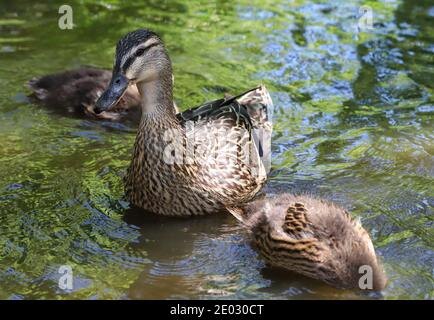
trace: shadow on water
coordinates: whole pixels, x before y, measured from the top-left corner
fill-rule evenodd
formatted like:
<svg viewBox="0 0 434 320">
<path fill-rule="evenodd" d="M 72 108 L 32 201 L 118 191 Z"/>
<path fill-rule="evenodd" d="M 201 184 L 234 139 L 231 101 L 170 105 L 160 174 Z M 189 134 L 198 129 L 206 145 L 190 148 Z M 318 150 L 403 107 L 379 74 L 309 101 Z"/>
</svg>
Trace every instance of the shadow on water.
<svg viewBox="0 0 434 320">
<path fill-rule="evenodd" d="M 220 228 L 224 227 L 228 220 L 224 213 L 213 216 L 187 218 L 161 217 L 145 212 L 137 207 L 126 211 L 123 217 L 124 221 L 140 228 L 141 241 L 131 246 L 146 250 L 147 256 L 153 263 L 141 273 L 138 278 L 130 287 L 127 294 L 129 298 L 138 299 L 163 299 L 171 297 L 185 298 L 194 297 L 198 290 L 207 281 L 200 274 L 200 269 L 205 266 L 222 263 L 214 261 L 212 255 L 207 250 L 207 241 L 218 238 L 220 234 Z M 202 288 L 203 292 L 206 293 L 206 288 Z"/>
</svg>

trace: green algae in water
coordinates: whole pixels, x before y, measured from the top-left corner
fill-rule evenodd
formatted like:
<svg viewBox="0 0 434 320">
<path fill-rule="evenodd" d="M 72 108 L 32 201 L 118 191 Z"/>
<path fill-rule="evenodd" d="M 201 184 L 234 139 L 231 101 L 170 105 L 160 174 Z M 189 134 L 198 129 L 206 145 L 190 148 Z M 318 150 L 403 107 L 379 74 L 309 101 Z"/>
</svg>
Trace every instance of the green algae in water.
<svg viewBox="0 0 434 320">
<path fill-rule="evenodd" d="M 24 83 L 32 77 L 87 64 L 111 68 L 116 41 L 128 31 L 142 27 L 152 28 L 163 36 L 174 64 L 176 102 L 184 109 L 229 93 L 237 93 L 260 83 L 266 83 L 274 102 L 273 169 L 266 192 L 273 193 L 284 191 L 309 192 L 326 197 L 346 206 L 361 219 L 371 234 L 390 279 L 383 298 L 434 299 L 433 262 L 433 167 L 433 142 L 434 4 L 430 1 L 296 1 L 220 1 L 216 2 L 160 1 L 129 2 L 113 1 L 70 1 L 74 14 L 74 30 L 57 29 L 58 7 L 64 3 L 37 4 L 30 1 L 10 2 L 2 1 L 0 27 L 0 173 L 0 299 L 235 298 L 366 298 L 371 296 L 336 290 L 315 281 L 267 268 L 248 243 L 246 235 L 234 230 L 235 223 L 231 217 L 219 216 L 180 220 L 146 216 L 130 208 L 123 198 L 122 177 L 129 162 L 136 129 L 126 126 L 64 117 L 28 103 Z M 374 11 L 374 28 L 368 32 L 357 32 L 357 16 L 360 5 L 370 5 Z M 59 268 L 70 264 L 74 273 L 74 289 L 65 291 L 58 288 Z"/>
</svg>

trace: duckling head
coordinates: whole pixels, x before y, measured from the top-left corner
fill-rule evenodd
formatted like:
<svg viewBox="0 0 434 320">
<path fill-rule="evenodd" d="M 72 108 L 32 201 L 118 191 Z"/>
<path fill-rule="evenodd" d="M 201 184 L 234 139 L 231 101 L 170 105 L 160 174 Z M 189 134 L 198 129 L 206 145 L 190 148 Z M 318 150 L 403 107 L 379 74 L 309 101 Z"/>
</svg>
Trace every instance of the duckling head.
<svg viewBox="0 0 434 320">
<path fill-rule="evenodd" d="M 117 103 L 130 85 L 150 82 L 158 80 L 164 91 L 171 94 L 172 90 L 172 71 L 171 62 L 161 39 L 155 32 L 145 29 L 140 29 L 129 33 L 120 39 L 116 47 L 115 59 L 111 81 L 108 88 L 104 92 L 97 101 L 95 111 L 98 113 L 108 109 Z M 137 86 L 140 92 L 141 86 Z"/>
<path fill-rule="evenodd" d="M 342 212 L 335 216 L 335 221 L 324 221 L 325 226 L 328 222 L 328 227 L 324 228 L 318 232 L 321 245 L 323 252 L 323 261 L 318 270 L 324 279 L 324 281 L 337 287 L 352 289 L 371 290 L 380 291 L 384 289 L 388 280 L 377 256 L 370 236 L 362 226 L 358 220 L 353 220 L 347 212 Z M 340 208 L 335 208 L 331 210 L 343 210 Z M 343 214 L 349 216 L 344 218 Z"/>
</svg>

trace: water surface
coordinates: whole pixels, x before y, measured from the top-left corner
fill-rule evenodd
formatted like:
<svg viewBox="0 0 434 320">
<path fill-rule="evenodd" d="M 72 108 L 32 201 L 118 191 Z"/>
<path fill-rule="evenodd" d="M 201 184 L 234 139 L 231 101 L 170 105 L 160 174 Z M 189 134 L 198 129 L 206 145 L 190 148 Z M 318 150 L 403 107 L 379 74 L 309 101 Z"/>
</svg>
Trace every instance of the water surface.
<svg viewBox="0 0 434 320">
<path fill-rule="evenodd" d="M 434 103 L 433 95 L 434 55 L 434 3 L 430 1 L 290 1 L 219 1 L 215 3 L 180 1 L 136 1 L 129 4 L 119 1 L 67 1 L 74 9 L 74 30 L 60 30 L 57 26 L 59 0 L 45 4 L 22 1 L 0 1 L 0 299 L 54 298 L 58 299 L 221 298 L 385 298 L 434 299 L 433 243 Z M 250 246 L 246 234 L 239 230 L 233 217 L 221 215 L 191 219 L 164 219 L 132 209 L 124 199 L 121 178 L 130 160 L 136 127 L 67 117 L 56 112 L 35 106 L 28 101 L 24 83 L 32 77 L 86 64 L 111 68 L 115 43 L 125 33 L 140 27 L 152 28 L 163 36 L 174 64 L 176 102 L 184 109 L 229 93 L 236 93 L 263 82 L 271 92 L 274 103 L 273 168 L 265 191 L 271 194 L 283 191 L 308 192 L 334 200 L 352 210 L 370 232 L 390 278 L 389 287 L 380 295 L 369 295 L 337 290 L 310 279 L 266 267 Z M 74 273 L 74 290 L 64 292 L 58 288 L 58 267 L 70 264 Z M 360 5 L 370 5 L 374 12 L 373 30 L 360 30 L 357 26 Z"/>
</svg>

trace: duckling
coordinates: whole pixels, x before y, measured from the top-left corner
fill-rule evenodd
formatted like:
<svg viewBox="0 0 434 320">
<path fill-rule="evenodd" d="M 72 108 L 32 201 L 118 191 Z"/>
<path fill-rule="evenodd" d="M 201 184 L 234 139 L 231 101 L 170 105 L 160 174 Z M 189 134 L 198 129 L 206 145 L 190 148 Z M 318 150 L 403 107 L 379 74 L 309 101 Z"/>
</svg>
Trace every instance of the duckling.
<svg viewBox="0 0 434 320">
<path fill-rule="evenodd" d="M 266 181 L 270 153 L 271 137 L 271 116 L 272 102 L 268 92 L 263 85 L 232 97 L 219 99 L 177 114 L 173 108 L 172 64 L 162 40 L 155 32 L 145 29 L 140 29 L 129 33 L 120 40 L 117 45 L 112 79 L 107 89 L 97 101 L 95 111 L 98 113 L 109 110 L 123 95 L 128 88 L 136 86 L 141 96 L 142 115 L 134 146 L 133 157 L 124 179 L 126 195 L 131 204 L 158 214 L 170 216 L 191 216 L 225 211 L 225 207 L 251 200 Z"/>
<path fill-rule="evenodd" d="M 353 219 L 347 211 L 340 207 L 327 201 L 309 196 L 297 196 L 289 194 L 281 194 L 275 197 L 257 200 L 244 205 L 228 209 L 242 224 L 249 231 L 254 246 L 268 264 L 289 270 L 324 282 L 334 287 L 348 289 L 363 289 L 359 283 L 362 276 L 369 273 L 362 266 L 368 266 L 372 272 L 371 288 L 368 279 L 366 283 L 368 288 L 378 291 L 384 289 L 387 279 L 382 267 L 376 255 L 370 236 L 358 220 Z"/>
<path fill-rule="evenodd" d="M 111 71 L 92 67 L 82 67 L 80 68 L 43 76 L 39 78 L 34 78 L 27 83 L 28 87 L 33 91 L 31 96 L 36 102 L 48 107 L 54 108 L 58 111 L 63 111 L 69 114 L 84 116 L 95 119 L 102 119 L 120 121 L 128 119 L 138 121 L 140 117 L 140 97 L 139 93 L 135 87 L 128 88 L 123 96 L 110 111 L 103 112 L 98 114 L 94 112 L 94 107 L 97 100 L 109 83 L 111 78 Z"/>
</svg>

